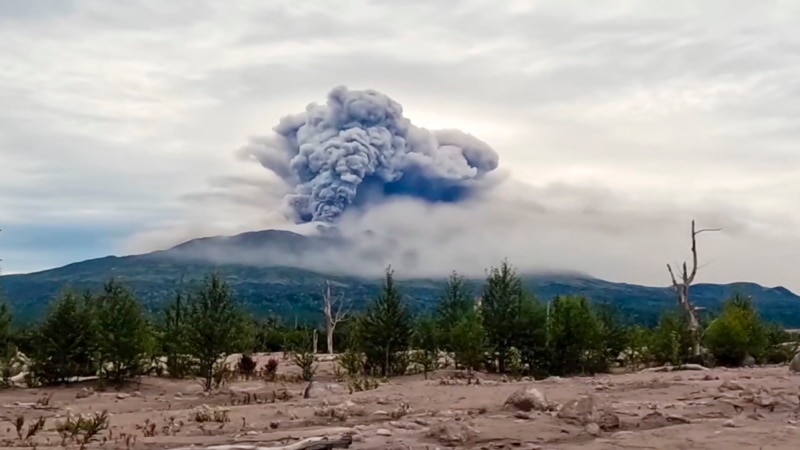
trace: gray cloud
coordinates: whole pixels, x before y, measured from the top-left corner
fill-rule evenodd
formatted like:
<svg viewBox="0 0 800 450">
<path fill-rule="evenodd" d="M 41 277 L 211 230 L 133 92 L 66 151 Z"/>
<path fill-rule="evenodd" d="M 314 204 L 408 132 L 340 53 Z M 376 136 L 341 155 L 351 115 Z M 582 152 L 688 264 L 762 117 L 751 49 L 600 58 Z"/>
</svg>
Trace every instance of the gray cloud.
<svg viewBox="0 0 800 450">
<path fill-rule="evenodd" d="M 596 9 L 578 3 L 474 0 L 393 3 L 385 0 L 239 2 L 138 0 L 119 4 L 97 0 L 0 2 L 0 101 L 9 106 L 0 111 L 0 225 L 31 226 L 57 220 L 70 225 L 92 221 L 110 227 L 134 223 L 137 232 L 105 232 L 97 238 L 108 252 L 150 250 L 202 235 L 288 226 L 279 207 L 285 187 L 260 168 L 235 156 L 250 136 L 265 136 L 284 114 L 297 112 L 338 84 L 381 90 L 400 102 L 411 121 L 430 128 L 461 128 L 488 142 L 500 155 L 500 165 L 511 177 L 481 203 L 432 209 L 412 202 L 389 203 L 362 217 L 349 217 L 351 230 L 369 228 L 391 234 L 402 242 L 396 266 L 413 250 L 418 262 L 403 269 L 409 273 L 486 267 L 506 255 L 522 267 L 566 267 L 620 280 L 664 284 L 663 264 L 686 256 L 685 230 L 690 216 L 726 231 L 703 242 L 707 280 L 747 279 L 797 288 L 790 271 L 800 260 L 788 250 L 797 247 L 797 142 L 800 98 L 800 6 L 787 2 L 703 1 L 611 1 Z M 6 270 L 14 270 L 14 260 L 47 264 L 46 249 L 32 249 L 28 256 L 17 248 L 3 257 Z"/>
</svg>

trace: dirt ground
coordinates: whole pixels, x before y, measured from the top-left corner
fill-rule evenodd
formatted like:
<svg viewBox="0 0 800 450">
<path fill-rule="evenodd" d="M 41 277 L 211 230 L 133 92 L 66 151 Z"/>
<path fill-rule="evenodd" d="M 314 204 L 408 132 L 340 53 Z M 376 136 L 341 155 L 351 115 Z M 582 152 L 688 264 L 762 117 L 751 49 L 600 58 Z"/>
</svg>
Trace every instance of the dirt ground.
<svg viewBox="0 0 800 450">
<path fill-rule="evenodd" d="M 285 447 L 309 437 L 328 436 L 332 439 L 348 435 L 353 441 L 350 449 L 516 448 L 521 449 L 799 449 L 800 377 L 791 374 L 786 366 L 624 374 L 531 381 L 511 381 L 483 374 L 478 385 L 468 385 L 452 371 L 439 371 L 426 380 L 420 374 L 391 380 L 372 390 L 350 393 L 346 383 L 334 381 L 332 362 L 322 362 L 308 398 L 302 398 L 306 383 L 235 380 L 214 393 L 204 394 L 198 382 L 147 378 L 120 391 L 98 391 L 89 383 L 61 388 L 3 390 L 0 394 L 0 448 L 59 448 L 62 443 L 55 426 L 69 414 L 85 414 L 107 409 L 111 426 L 86 448 L 140 449 L 217 448 L 235 449 Z M 539 403 L 529 412 L 504 404 L 512 393 L 533 387 L 541 394 Z M 18 438 L 14 423 L 19 415 L 26 419 L 22 432 L 39 417 L 45 417 L 45 427 L 25 443 Z M 228 421 L 195 421 L 199 410 L 223 416 L 226 409 Z M 284 375 L 295 370 L 286 360 L 278 372 Z M 567 409 L 586 409 L 570 415 Z"/>
</svg>

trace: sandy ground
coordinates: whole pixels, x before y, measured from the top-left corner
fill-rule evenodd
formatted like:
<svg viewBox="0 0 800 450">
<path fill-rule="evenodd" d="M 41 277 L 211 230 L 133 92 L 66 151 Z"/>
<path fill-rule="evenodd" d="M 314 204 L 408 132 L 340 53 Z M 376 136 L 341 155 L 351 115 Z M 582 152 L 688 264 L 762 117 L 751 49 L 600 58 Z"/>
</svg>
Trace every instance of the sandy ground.
<svg viewBox="0 0 800 450">
<path fill-rule="evenodd" d="M 60 388 L 3 390 L 0 394 L 0 415 L 6 426 L 0 426 L 0 448 L 60 448 L 61 440 L 54 427 L 70 411 L 74 414 L 108 410 L 111 424 L 88 448 L 143 449 L 205 448 L 213 445 L 234 444 L 255 448 L 288 445 L 304 438 L 327 435 L 334 438 L 346 433 L 353 438 L 352 449 L 516 448 L 523 449 L 800 449 L 799 377 L 789 373 L 787 366 L 740 369 L 623 374 L 564 379 L 554 378 L 538 381 L 509 381 L 484 374 L 479 385 L 467 385 L 451 371 L 439 371 L 426 381 L 422 375 L 403 377 L 381 384 L 377 389 L 350 394 L 345 383 L 335 383 L 331 362 L 322 362 L 310 398 L 304 399 L 302 393 L 307 384 L 282 381 L 269 384 L 261 380 L 237 380 L 210 394 L 204 394 L 198 382 L 150 378 L 119 391 L 91 392 L 89 384 Z M 513 392 L 534 386 L 552 405 L 551 411 L 522 411 L 503 403 Z M 573 399 L 583 397 L 597 409 L 591 419 L 582 422 L 557 411 Z M 45 428 L 25 443 L 17 437 L 14 422 L 20 414 L 27 419 L 23 431 L 39 417 L 45 417 Z M 196 422 L 194 413 L 202 407 L 227 409 L 228 422 Z M 287 374 L 288 361 L 279 372 Z"/>
</svg>

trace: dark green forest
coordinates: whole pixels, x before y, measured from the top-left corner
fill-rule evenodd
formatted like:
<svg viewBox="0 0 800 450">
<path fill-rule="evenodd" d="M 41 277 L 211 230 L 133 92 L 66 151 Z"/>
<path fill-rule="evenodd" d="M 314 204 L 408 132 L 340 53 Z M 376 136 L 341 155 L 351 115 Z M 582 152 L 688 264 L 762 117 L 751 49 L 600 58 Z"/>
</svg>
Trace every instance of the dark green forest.
<svg viewBox="0 0 800 450">
<path fill-rule="evenodd" d="M 454 365 L 470 372 L 477 370 L 535 377 L 603 373 L 620 364 L 630 368 L 667 364 L 738 365 L 787 362 L 797 349 L 781 326 L 762 317 L 749 295 L 733 294 L 720 309 L 702 314 L 702 333 L 696 336 L 689 329 L 687 318 L 674 299 L 650 325 L 621 310 L 616 303 L 592 301 L 581 293 L 548 297 L 538 296 L 508 262 L 490 270 L 479 284 L 453 273 L 445 282 L 429 286 L 434 301 L 424 307 L 397 281 L 390 267 L 373 293 L 365 292 L 359 302 L 348 300 L 346 313 L 333 334 L 333 350 L 340 354 L 339 365 L 361 389 L 373 379 L 402 375 L 412 370 L 431 371 L 439 367 L 441 351 L 451 356 Z M 79 376 L 96 376 L 116 386 L 146 374 L 202 378 L 207 390 L 217 386 L 228 368 L 219 366 L 220 357 L 239 352 L 244 354 L 234 370 L 250 374 L 256 369 L 248 355 L 254 352 L 288 351 L 306 379 L 314 377 L 314 352 L 328 352 L 325 323 L 317 313 L 302 321 L 276 313 L 256 313 L 224 276 L 213 272 L 200 282 L 175 285 L 159 303 L 142 301 L 128 283 L 110 277 L 98 291 L 64 288 L 37 323 L 14 324 L 11 310 L 4 302 L 0 308 L 0 350 L 3 360 L 3 379 L 7 381 L 19 350 L 30 358 L 29 386 L 67 383 Z M 308 294 L 321 312 L 322 290 Z M 261 369 L 274 375 L 276 361 Z M 699 355 L 692 352 L 698 339 L 703 350 Z M 332 290 L 338 295 L 341 287 L 331 283 Z"/>
</svg>

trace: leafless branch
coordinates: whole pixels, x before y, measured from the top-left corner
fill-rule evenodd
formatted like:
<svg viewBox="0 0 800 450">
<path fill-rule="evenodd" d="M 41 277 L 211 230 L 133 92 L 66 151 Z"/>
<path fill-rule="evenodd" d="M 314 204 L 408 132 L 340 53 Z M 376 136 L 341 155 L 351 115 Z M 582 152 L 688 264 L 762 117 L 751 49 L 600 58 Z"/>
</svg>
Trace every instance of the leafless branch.
<svg viewBox="0 0 800 450">
<path fill-rule="evenodd" d="M 349 305 L 345 302 L 343 293 L 335 297 L 332 294 L 330 281 L 326 281 L 326 285 L 323 294 L 323 310 L 326 320 L 326 328 L 328 352 L 333 354 L 333 336 L 336 326 L 340 323 L 346 320 L 350 312 Z"/>
</svg>

